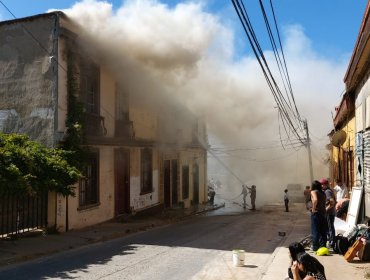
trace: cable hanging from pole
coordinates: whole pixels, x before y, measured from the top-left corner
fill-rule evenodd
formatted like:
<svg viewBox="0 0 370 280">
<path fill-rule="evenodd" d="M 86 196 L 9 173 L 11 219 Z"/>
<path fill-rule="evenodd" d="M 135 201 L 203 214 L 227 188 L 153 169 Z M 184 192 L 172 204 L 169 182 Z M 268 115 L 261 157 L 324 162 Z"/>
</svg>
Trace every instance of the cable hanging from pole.
<svg viewBox="0 0 370 280">
<path fill-rule="evenodd" d="M 303 130 L 301 118 L 296 105 L 289 76 L 283 51 L 280 37 L 277 26 L 275 12 L 274 12 L 271 0 L 270 1 L 270 5 L 274 16 L 275 28 L 278 34 L 279 43 L 281 51 L 279 52 L 267 15 L 266 11 L 261 0 L 259 0 L 260 5 L 269 37 L 271 43 L 275 58 L 286 93 L 286 98 L 282 93 L 276 81 L 268 64 L 257 37 L 245 6 L 242 0 L 231 0 L 237 14 L 245 32 L 253 52 L 260 66 L 266 81 L 277 105 L 279 111 L 279 115 L 286 134 L 288 138 L 293 137 L 298 140 L 303 144 L 305 144 L 305 137 L 301 136 Z"/>
</svg>

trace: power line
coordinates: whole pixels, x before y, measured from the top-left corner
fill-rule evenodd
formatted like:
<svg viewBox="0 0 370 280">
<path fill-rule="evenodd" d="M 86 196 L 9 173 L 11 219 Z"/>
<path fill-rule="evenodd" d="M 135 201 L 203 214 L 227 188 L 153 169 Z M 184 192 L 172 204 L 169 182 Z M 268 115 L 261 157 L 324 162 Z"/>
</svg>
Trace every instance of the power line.
<svg viewBox="0 0 370 280">
<path fill-rule="evenodd" d="M 264 76 L 281 114 L 281 118 L 286 135 L 290 138 L 290 131 L 294 137 L 304 144 L 302 137 L 297 129 L 302 127 L 302 122 L 298 114 L 293 110 L 289 104 L 290 101 L 283 96 L 280 89 L 273 76 L 265 57 L 253 28 L 243 1 L 236 0 L 232 0 L 233 5 L 245 32 L 254 54 L 262 70 Z M 268 28 L 273 47 L 277 61 L 279 61 L 276 45 L 273 40 L 273 36 L 270 28 Z M 268 23 L 267 16 L 265 16 L 265 23 Z M 283 65 L 280 59 L 280 65 L 284 69 Z"/>
<path fill-rule="evenodd" d="M 276 18 L 272 2 L 272 0 L 270 0 L 270 4 L 274 20 L 275 26 L 276 29 L 279 42 L 280 48 L 282 55 L 284 64 L 286 71 L 287 79 L 291 95 L 293 101 L 297 114 L 298 118 L 301 119 L 300 116 L 295 100 L 292 87 L 291 85 L 290 78 L 288 70 L 284 53 L 281 41 L 280 34 L 278 27 Z"/>
</svg>

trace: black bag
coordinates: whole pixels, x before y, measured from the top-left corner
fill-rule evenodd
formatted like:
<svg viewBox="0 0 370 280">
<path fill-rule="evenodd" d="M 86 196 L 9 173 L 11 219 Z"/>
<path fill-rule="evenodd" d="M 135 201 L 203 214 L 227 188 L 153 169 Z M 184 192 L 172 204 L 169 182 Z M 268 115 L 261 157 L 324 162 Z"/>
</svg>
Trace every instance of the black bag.
<svg viewBox="0 0 370 280">
<path fill-rule="evenodd" d="M 341 234 L 339 234 L 335 236 L 333 247 L 334 252 L 335 252 L 341 255 L 345 255 L 345 254 L 349 248 L 351 244 L 347 237 L 345 237 Z"/>
</svg>

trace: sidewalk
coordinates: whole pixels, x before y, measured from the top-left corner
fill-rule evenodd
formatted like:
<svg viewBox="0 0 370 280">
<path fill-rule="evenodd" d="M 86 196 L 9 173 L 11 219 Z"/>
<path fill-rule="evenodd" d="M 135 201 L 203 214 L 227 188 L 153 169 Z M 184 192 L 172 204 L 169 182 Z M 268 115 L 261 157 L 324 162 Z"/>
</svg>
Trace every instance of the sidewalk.
<svg viewBox="0 0 370 280">
<path fill-rule="evenodd" d="M 265 273 L 261 279 L 266 280 L 286 279 L 287 275 L 287 271 L 290 261 L 288 247 L 292 242 L 301 240 L 310 233 L 310 213 L 306 211 L 303 205 L 296 204 L 295 210 L 296 209 L 302 213 L 297 218 L 292 231 L 288 234 L 286 238 L 278 248 L 277 247 L 271 257 L 272 261 Z M 350 280 L 355 279 L 357 280 L 370 279 L 370 275 L 365 277 L 366 273 L 370 273 L 370 266 L 368 262 L 360 262 L 356 256 L 353 262 L 347 262 L 342 255 L 337 254 L 333 254 L 329 256 L 316 256 L 314 253 L 307 251 L 313 256 L 317 258 L 324 266 L 327 279 L 333 279 Z"/>
<path fill-rule="evenodd" d="M 205 205 L 201 205 L 187 209 L 173 209 L 164 211 L 154 216 L 151 215 L 127 217 L 121 220 L 106 222 L 79 230 L 73 230 L 65 233 L 55 234 L 47 234 L 40 230 L 27 233 L 23 236 L 16 239 L 0 239 L 0 267 L 13 264 L 24 261 L 38 258 L 44 256 L 71 249 L 89 245 L 95 243 L 120 237 L 137 232 L 146 230 L 151 228 L 173 223 L 189 216 L 198 214 L 217 209 L 224 206 L 215 204 L 214 206 Z"/>
</svg>

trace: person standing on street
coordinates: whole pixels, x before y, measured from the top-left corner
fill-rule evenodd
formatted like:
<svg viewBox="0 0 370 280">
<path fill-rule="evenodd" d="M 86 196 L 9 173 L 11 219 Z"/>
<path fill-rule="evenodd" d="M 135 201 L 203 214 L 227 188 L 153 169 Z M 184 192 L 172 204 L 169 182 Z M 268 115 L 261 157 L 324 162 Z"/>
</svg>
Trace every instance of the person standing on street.
<svg viewBox="0 0 370 280">
<path fill-rule="evenodd" d="M 248 188 L 247 186 L 243 184 L 242 187 L 242 193 L 241 193 L 243 197 L 243 208 L 246 209 L 246 204 L 247 206 L 246 199 L 246 198 L 248 194 Z"/>
<path fill-rule="evenodd" d="M 311 194 L 312 208 L 310 209 L 311 213 L 311 222 L 312 244 L 312 250 L 317 251 L 321 247 L 325 247 L 327 240 L 327 229 L 326 210 L 325 206 L 326 198 L 325 194 L 322 189 L 321 183 L 318 181 L 313 181 L 311 189 Z"/>
<path fill-rule="evenodd" d="M 305 203 L 307 211 L 308 210 L 312 207 L 311 198 L 311 190 L 310 186 L 306 186 L 305 190 L 304 191 Z"/>
<path fill-rule="evenodd" d="M 214 198 L 216 193 L 214 189 L 214 187 L 209 187 L 208 192 L 209 199 L 209 203 L 210 205 L 214 205 Z"/>
<path fill-rule="evenodd" d="M 251 204 L 252 208 L 249 210 L 256 210 L 255 206 L 256 194 L 256 187 L 257 186 L 253 185 L 249 188 L 247 186 L 248 191 L 249 189 L 250 194 Z"/>
<path fill-rule="evenodd" d="M 329 187 L 329 183 L 327 179 L 324 178 L 320 180 L 320 182 L 323 190 L 326 196 L 326 214 L 328 229 L 328 234 L 329 246 L 333 248 L 335 236 L 335 229 L 334 225 L 336 210 L 335 212 L 335 207 L 336 203 L 335 196 L 333 190 Z"/>
<path fill-rule="evenodd" d="M 289 200 L 288 191 L 286 188 L 284 191 L 284 200 L 285 208 L 285 212 L 289 212 Z"/>
</svg>

